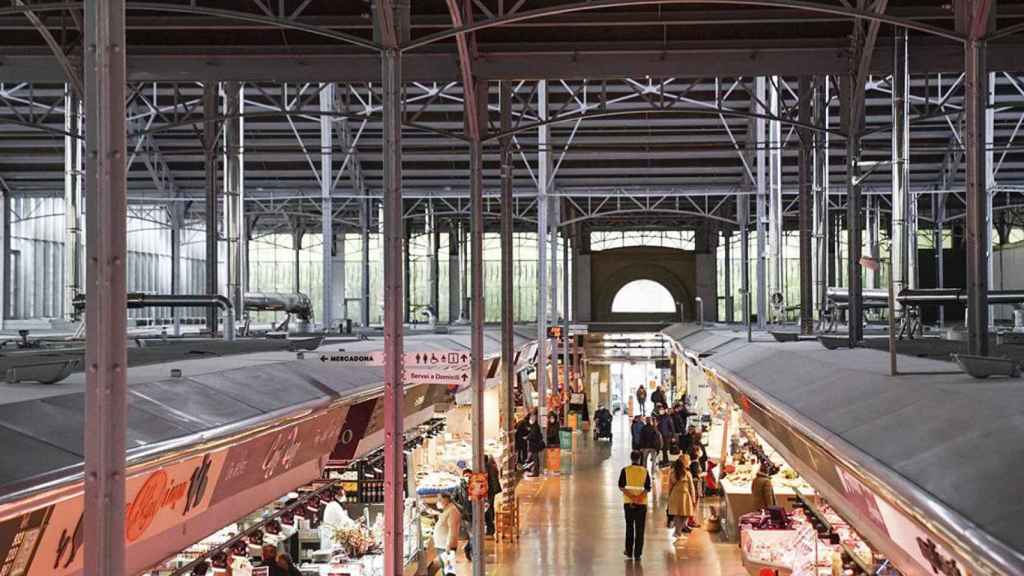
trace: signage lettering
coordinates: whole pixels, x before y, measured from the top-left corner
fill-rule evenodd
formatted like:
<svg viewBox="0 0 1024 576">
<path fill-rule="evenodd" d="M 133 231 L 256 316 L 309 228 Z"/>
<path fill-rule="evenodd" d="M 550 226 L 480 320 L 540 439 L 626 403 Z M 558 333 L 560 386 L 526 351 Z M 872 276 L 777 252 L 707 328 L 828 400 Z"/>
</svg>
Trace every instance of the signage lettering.
<svg viewBox="0 0 1024 576">
<path fill-rule="evenodd" d="M 75 559 L 84 541 L 84 535 L 82 532 L 84 517 L 84 512 L 80 516 L 71 535 L 69 535 L 67 529 L 63 529 L 59 539 L 57 551 L 53 566 L 54 569 L 69 567 Z M 66 560 L 62 561 L 66 555 Z"/>
<path fill-rule="evenodd" d="M 185 507 L 182 514 L 186 515 L 199 505 L 205 493 L 208 482 L 209 472 L 212 462 L 209 454 L 204 455 L 202 463 L 194 470 L 189 481 L 187 497 Z"/>
</svg>

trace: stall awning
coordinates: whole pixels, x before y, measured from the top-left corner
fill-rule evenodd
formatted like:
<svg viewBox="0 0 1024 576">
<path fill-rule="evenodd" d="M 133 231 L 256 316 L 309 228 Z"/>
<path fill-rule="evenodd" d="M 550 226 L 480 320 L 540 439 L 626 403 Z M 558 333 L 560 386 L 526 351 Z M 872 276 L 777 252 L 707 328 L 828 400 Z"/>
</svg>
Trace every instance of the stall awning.
<svg viewBox="0 0 1024 576">
<path fill-rule="evenodd" d="M 701 356 L 700 363 L 752 415 L 770 416 L 770 422 L 761 422 L 770 436 L 797 438 L 796 443 L 817 444 L 817 452 L 796 447 L 790 455 L 813 461 L 823 455 L 840 469 L 837 478 L 854 477 L 873 487 L 880 498 L 909 514 L 915 524 L 937 539 L 935 550 L 921 542 L 925 562 L 939 563 L 943 546 L 977 573 L 1024 574 L 1024 531 L 1018 523 L 1024 508 L 1020 495 L 1024 480 L 1024 387 L 1019 380 L 978 381 L 964 374 L 950 374 L 954 364 L 910 357 L 900 358 L 900 369 L 913 375 L 888 376 L 888 354 L 864 349 L 829 351 L 816 342 L 746 342 L 746 334 L 717 330 L 693 333 L 676 341 L 681 348 L 705 351 L 710 343 L 715 343 L 713 354 Z"/>
</svg>

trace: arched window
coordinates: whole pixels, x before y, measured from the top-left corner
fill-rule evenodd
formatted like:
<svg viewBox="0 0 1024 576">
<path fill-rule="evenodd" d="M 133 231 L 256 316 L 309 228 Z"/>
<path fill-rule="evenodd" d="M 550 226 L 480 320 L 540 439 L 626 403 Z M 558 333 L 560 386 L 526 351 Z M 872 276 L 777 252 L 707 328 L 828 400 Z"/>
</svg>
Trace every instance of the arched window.
<svg viewBox="0 0 1024 576">
<path fill-rule="evenodd" d="M 616 294 L 612 302 L 611 313 L 675 313 L 676 309 L 675 301 L 671 293 L 660 283 L 650 280 L 634 280 L 624 285 Z"/>
</svg>

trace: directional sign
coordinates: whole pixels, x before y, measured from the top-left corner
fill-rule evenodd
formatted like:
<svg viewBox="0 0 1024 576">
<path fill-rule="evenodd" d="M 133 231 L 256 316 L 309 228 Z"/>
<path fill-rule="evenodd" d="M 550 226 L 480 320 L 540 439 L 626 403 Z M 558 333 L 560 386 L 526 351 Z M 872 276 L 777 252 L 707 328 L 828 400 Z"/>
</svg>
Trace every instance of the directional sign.
<svg viewBox="0 0 1024 576">
<path fill-rule="evenodd" d="M 453 386 L 463 387 L 469 384 L 470 374 L 468 367 L 462 369 L 423 367 L 406 366 L 403 372 L 403 382 L 407 385 L 419 385 L 423 384 Z"/>
<path fill-rule="evenodd" d="M 370 352 L 339 352 L 331 353 L 329 352 L 321 353 L 318 358 L 321 363 L 356 364 L 366 366 L 384 366 L 384 355 L 383 351 L 374 351 Z"/>
<path fill-rule="evenodd" d="M 446 368 L 455 367 L 468 367 L 471 361 L 471 354 L 466 351 L 427 351 L 423 352 L 407 352 L 404 358 L 406 366 Z"/>
</svg>

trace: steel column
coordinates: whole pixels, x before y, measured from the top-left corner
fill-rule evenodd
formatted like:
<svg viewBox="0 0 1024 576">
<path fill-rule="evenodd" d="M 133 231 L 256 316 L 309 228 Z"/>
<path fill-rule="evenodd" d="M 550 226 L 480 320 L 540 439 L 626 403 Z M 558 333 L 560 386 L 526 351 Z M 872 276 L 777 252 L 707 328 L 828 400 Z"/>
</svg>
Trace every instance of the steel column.
<svg viewBox="0 0 1024 576">
<path fill-rule="evenodd" d="M 808 335 L 813 334 L 813 269 L 812 246 L 812 192 L 811 188 L 812 154 L 812 135 L 810 130 L 802 129 L 799 135 L 800 144 L 798 166 L 799 220 L 799 242 L 800 330 L 801 334 Z M 801 76 L 799 80 L 799 100 L 798 119 L 804 125 L 810 124 L 812 99 L 811 77 Z"/>
<path fill-rule="evenodd" d="M 404 222 L 402 235 L 403 253 L 403 297 L 402 301 L 403 319 L 405 323 L 409 323 L 412 319 L 411 306 L 411 240 L 412 232 L 410 222 Z"/>
<path fill-rule="evenodd" d="M 826 305 L 826 291 L 829 279 L 831 244 L 829 238 L 829 136 L 828 132 L 813 132 L 813 161 L 814 228 L 815 250 L 815 306 L 821 318 Z M 814 117 L 813 122 L 816 126 L 829 128 L 829 78 L 825 76 L 815 76 L 814 81 L 813 110 Z"/>
<path fill-rule="evenodd" d="M 64 102 L 65 110 L 64 167 L 65 234 L 64 239 L 64 284 L 63 315 L 66 320 L 78 320 L 79 313 L 72 303 L 81 290 L 81 234 L 82 150 L 81 101 L 72 90 L 70 85 L 66 85 Z"/>
<path fill-rule="evenodd" d="M 564 278 L 562 284 L 562 361 L 563 365 L 562 369 L 564 385 L 564 389 L 566 393 L 572 393 L 570 378 L 570 336 L 569 334 L 570 322 L 569 316 L 570 312 L 569 300 L 570 288 L 569 255 L 570 251 L 568 236 L 562 241 L 562 266 Z"/>
<path fill-rule="evenodd" d="M 203 135 L 206 205 L 205 239 L 206 243 L 206 292 L 210 295 L 219 294 L 218 271 L 219 252 L 218 247 L 218 218 L 217 197 L 218 193 L 217 172 L 218 108 L 217 104 L 218 94 L 218 83 L 209 82 L 204 85 L 203 99 L 204 129 Z M 207 309 L 207 328 L 213 336 L 218 330 L 218 311 L 212 307 Z"/>
<path fill-rule="evenodd" d="M 471 251 L 471 382 L 473 393 L 472 416 L 472 445 L 473 471 L 485 473 L 484 456 L 484 391 L 486 380 L 484 358 L 484 327 L 485 319 L 483 250 L 485 241 L 485 233 L 483 215 L 484 190 L 483 185 L 483 140 L 488 124 L 488 86 L 486 81 L 477 80 L 466 97 L 475 98 L 479 133 L 473 135 L 471 142 L 470 175 L 471 192 L 470 197 L 471 208 L 470 223 L 472 240 Z M 486 559 L 484 540 L 484 502 L 476 498 L 473 502 L 472 537 L 474 553 L 472 565 L 473 576 L 481 576 L 485 573 Z"/>
<path fill-rule="evenodd" d="M 932 215 L 934 223 L 933 234 L 933 244 L 935 253 L 936 283 L 937 288 L 944 288 L 944 240 L 945 212 L 946 193 L 931 196 L 932 208 Z M 940 327 L 944 327 L 944 306 L 938 306 L 938 322 Z M 948 189 L 944 185 L 943 189 Z"/>
<path fill-rule="evenodd" d="M 987 287 L 991 288 L 994 284 L 993 251 L 993 238 L 992 231 L 994 226 L 993 199 L 996 191 L 994 153 L 995 149 L 994 140 L 994 128 L 996 77 L 995 73 L 989 72 L 987 76 L 987 88 L 985 98 L 986 104 L 984 118 L 985 122 L 984 143 L 985 170 L 984 174 L 986 206 L 985 219 L 988 224 L 985 245 L 987 276 Z M 988 305 L 988 321 L 990 329 L 994 331 L 995 311 L 994 306 Z"/>
<path fill-rule="evenodd" d="M 84 64 L 87 167 L 86 174 L 86 250 L 90 265 L 86 267 L 86 378 L 84 446 L 84 556 L 83 575 L 88 576 L 125 576 L 125 448 L 127 387 L 126 382 L 126 269 L 127 203 L 125 9 L 123 0 L 96 0 L 85 4 Z"/>
<path fill-rule="evenodd" d="M 511 435 L 514 430 L 513 406 L 514 384 L 516 375 L 514 363 L 515 352 L 514 341 L 514 300 L 513 199 L 514 168 L 512 138 L 505 136 L 501 141 L 501 289 L 501 348 L 502 384 L 500 390 L 500 429 Z M 512 83 L 502 82 L 499 89 L 500 109 L 500 125 L 502 133 L 507 133 L 512 124 L 511 115 Z"/>
<path fill-rule="evenodd" d="M 967 319 L 969 354 L 988 355 L 989 309 L 987 303 L 989 280 L 989 252 L 991 229 L 989 192 L 986 188 L 987 169 L 986 136 L 987 129 L 986 114 L 989 88 L 988 84 L 989 78 L 986 68 L 986 43 L 983 39 L 986 25 L 975 21 L 971 27 L 972 31 L 980 26 L 981 34 L 972 34 L 965 45 L 965 69 L 964 84 L 965 122 L 964 137 L 965 157 L 967 283 L 968 296 Z"/>
<path fill-rule="evenodd" d="M 302 242 L 304 234 L 304 230 L 300 228 L 300 224 L 296 220 L 293 230 L 293 290 L 296 294 L 301 292 L 301 280 L 300 276 L 301 266 L 301 254 Z"/>
<path fill-rule="evenodd" d="M 13 276 L 11 266 L 11 202 L 13 193 L 5 184 L 2 178 L 0 178 L 0 255 L 3 259 L 0 263 L 0 307 L 0 328 L 7 328 L 7 320 L 13 316 L 11 297 L 13 286 Z"/>
<path fill-rule="evenodd" d="M 322 264 L 322 278 L 323 306 L 321 314 L 322 325 L 325 330 L 330 330 L 333 324 L 334 312 L 334 240 L 332 191 L 333 193 L 333 118 L 332 114 L 335 110 L 335 86 L 332 82 L 320 85 L 319 104 L 321 113 L 320 120 L 320 143 L 321 155 L 320 172 L 321 206 Z"/>
<path fill-rule="evenodd" d="M 559 243 L 560 199 L 555 193 L 547 196 L 550 203 L 549 220 L 550 242 L 550 257 L 549 261 L 550 267 L 549 276 L 550 298 L 550 326 L 559 326 L 560 313 L 558 303 L 559 267 Z M 558 368 L 559 364 L 558 358 L 559 342 L 555 337 L 551 342 L 550 359 L 551 367 L 552 391 L 559 395 L 563 391 L 559 386 Z"/>
<path fill-rule="evenodd" d="M 360 291 L 361 303 L 361 325 L 365 328 L 369 328 L 371 315 L 370 314 L 370 262 L 369 258 L 370 244 L 369 229 L 373 199 L 366 198 L 360 201 L 360 231 L 361 253 L 360 267 L 361 271 L 361 287 Z"/>
<path fill-rule="evenodd" d="M 453 219 L 449 221 L 448 231 L 449 243 L 449 324 L 456 324 L 460 318 L 462 308 L 461 279 L 462 274 L 460 256 L 460 244 L 462 237 L 459 223 Z"/>
<path fill-rule="evenodd" d="M 439 265 L 439 254 L 440 234 L 438 229 L 432 201 L 428 200 L 426 211 L 426 228 L 428 236 L 429 247 L 428 252 L 428 264 L 429 304 L 435 316 L 435 320 L 439 317 L 440 313 L 439 304 L 439 278 L 440 274 Z"/>
<path fill-rule="evenodd" d="M 893 292 L 897 295 L 910 286 L 909 275 L 910 241 L 908 221 L 910 207 L 909 176 L 909 149 L 910 141 L 909 104 L 910 88 L 908 63 L 907 32 L 905 28 L 898 28 L 895 35 L 892 89 L 892 179 L 890 252 Z M 902 315 L 903 305 L 897 300 L 893 305 L 893 314 Z"/>
<path fill-rule="evenodd" d="M 547 241 L 548 225 L 548 189 L 551 159 L 551 150 L 549 142 L 550 128 L 545 122 L 548 117 L 548 89 L 546 80 L 539 80 L 537 88 L 537 106 L 538 120 L 541 124 L 538 129 L 537 189 L 537 245 L 538 249 L 536 341 L 537 345 L 536 359 L 538 398 L 538 423 L 546 433 L 547 419 L 547 357 L 548 279 L 547 263 L 548 251 Z"/>
<path fill-rule="evenodd" d="M 171 265 L 170 291 L 171 295 L 181 294 L 181 247 L 182 243 L 181 234 L 184 224 L 184 207 L 181 201 L 171 203 L 168 209 L 170 221 Z M 171 311 L 173 322 L 173 333 L 176 337 L 181 335 L 181 320 L 182 310 L 172 306 Z"/>
<path fill-rule="evenodd" d="M 403 262 L 402 247 L 403 227 L 401 134 L 402 112 L 402 82 L 401 51 L 396 46 L 383 49 L 382 58 L 383 172 L 383 208 L 384 324 L 385 383 L 384 404 L 385 435 L 384 442 L 385 466 L 385 575 L 396 576 L 403 573 L 404 464 L 403 459 L 403 352 Z"/>
<path fill-rule="evenodd" d="M 862 245 L 862 212 L 860 172 L 861 138 L 864 104 L 864 86 L 856 86 L 857 76 L 854 72 L 846 84 L 848 88 L 844 95 L 848 120 L 847 153 L 847 271 L 849 296 L 849 304 L 847 310 L 849 331 L 848 338 L 850 347 L 858 346 L 863 337 L 863 292 L 861 263 Z"/>
<path fill-rule="evenodd" d="M 875 261 L 878 261 L 880 257 L 880 249 L 879 242 L 881 229 L 880 220 L 881 213 L 880 200 L 877 195 L 872 195 L 865 198 L 865 208 L 868 256 Z M 868 269 L 865 284 L 870 288 L 875 289 L 880 288 L 880 271 Z"/>
<path fill-rule="evenodd" d="M 733 304 L 732 265 L 731 243 L 732 233 L 731 229 L 726 229 L 723 231 L 724 249 L 724 288 L 725 294 L 724 298 L 725 308 L 725 319 L 727 323 L 734 323 L 735 317 Z"/>
<path fill-rule="evenodd" d="M 226 125 L 224 132 L 224 226 L 226 242 L 227 293 L 232 302 L 236 319 L 240 319 L 243 311 L 243 250 L 242 231 L 245 227 L 243 190 L 244 184 L 243 146 L 242 135 L 243 127 L 241 115 L 243 111 L 242 86 L 236 82 L 224 83 L 224 108 Z"/>
<path fill-rule="evenodd" d="M 756 274 L 757 290 L 757 324 L 759 329 L 764 329 L 767 322 L 768 301 L 766 227 L 768 223 L 767 190 L 767 169 L 765 127 L 765 121 L 764 116 L 769 113 L 764 104 L 766 100 L 766 82 L 764 77 L 755 77 L 754 82 L 755 104 L 758 115 L 754 122 L 755 132 L 756 174 L 756 232 L 757 254 Z"/>
<path fill-rule="evenodd" d="M 785 289 L 784 244 L 784 220 L 782 194 L 782 150 L 783 146 L 781 124 L 780 120 L 769 120 L 768 125 L 768 142 L 769 164 L 768 168 L 769 220 L 769 247 L 771 267 L 770 274 L 770 292 L 767 301 L 771 302 L 771 296 L 777 294 L 781 296 L 782 305 L 777 318 L 774 310 L 770 313 L 775 321 L 781 323 L 785 321 L 786 298 Z M 772 118 L 780 117 L 780 77 L 774 76 L 767 82 L 768 98 L 768 112 Z"/>
</svg>

